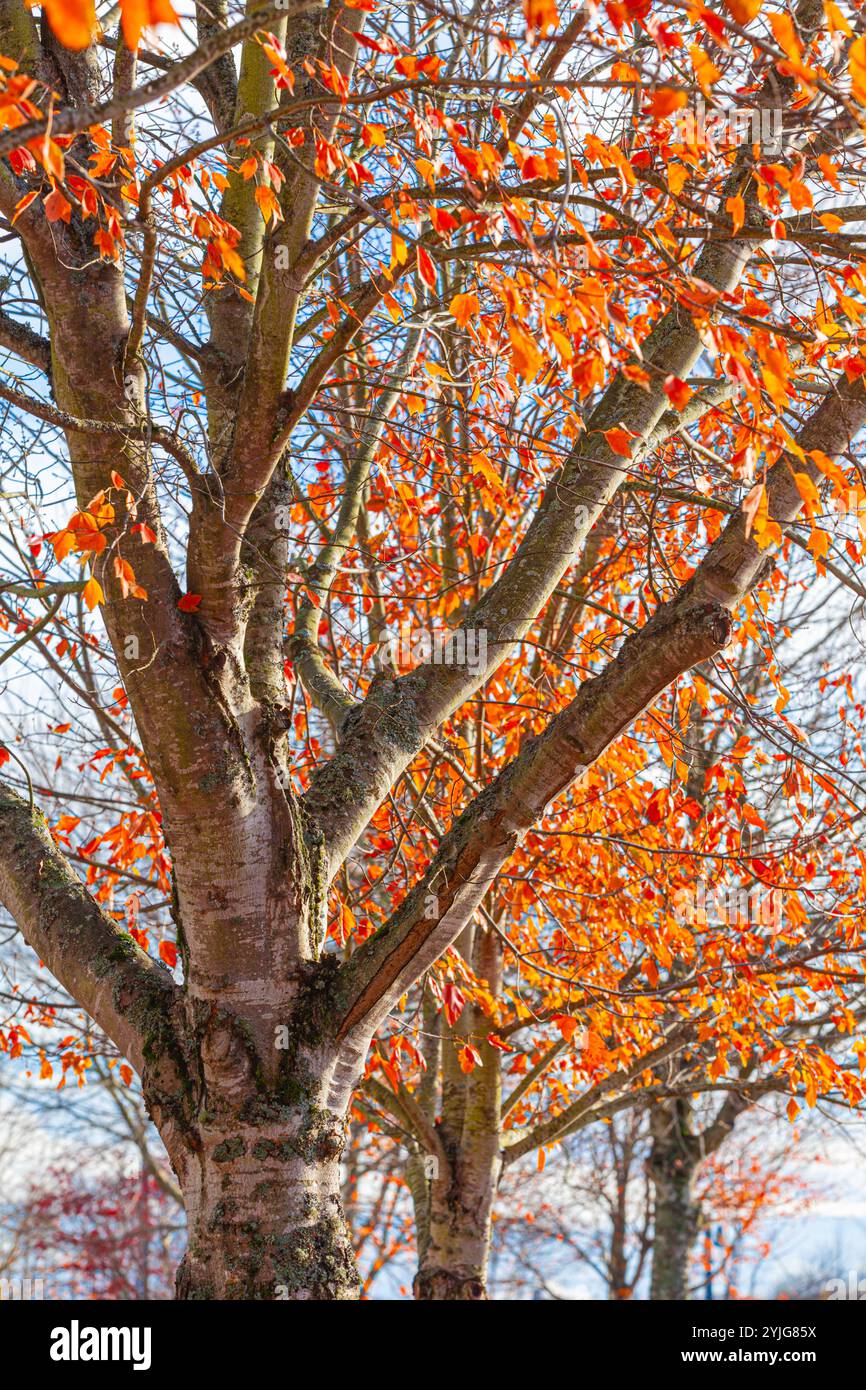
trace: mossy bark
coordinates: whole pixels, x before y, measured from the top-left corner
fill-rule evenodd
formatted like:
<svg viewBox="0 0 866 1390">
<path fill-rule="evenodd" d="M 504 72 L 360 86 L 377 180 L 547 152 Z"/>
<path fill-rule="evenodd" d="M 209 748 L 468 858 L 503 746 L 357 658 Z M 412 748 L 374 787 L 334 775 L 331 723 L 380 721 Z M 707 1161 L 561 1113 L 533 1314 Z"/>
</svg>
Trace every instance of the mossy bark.
<svg viewBox="0 0 866 1390">
<path fill-rule="evenodd" d="M 650 1299 L 656 1301 L 684 1301 L 688 1298 L 690 1257 L 700 1228 L 700 1207 L 694 1196 L 694 1180 L 700 1161 L 699 1147 L 689 1127 L 688 1102 L 681 1100 L 657 1106 L 651 1117 L 653 1140 L 649 1164 L 654 1193 L 654 1227 Z"/>
<path fill-rule="evenodd" d="M 419 1263 L 414 1285 L 416 1299 L 446 1301 L 481 1301 L 488 1298 L 487 1279 L 494 1203 L 502 1168 L 501 1139 L 501 1053 L 488 1040 L 491 1023 L 480 1007 L 471 1006 L 457 1026 L 468 1033 L 481 1058 L 481 1064 L 466 1074 L 460 1069 L 453 1037 L 442 1049 L 443 1079 L 442 1113 L 437 1130 L 449 1163 L 429 1184 L 425 1209 L 425 1241 L 419 1244 Z M 459 948 L 495 995 L 500 991 L 502 980 L 502 951 L 499 939 L 491 929 L 468 928 L 460 938 Z"/>
<path fill-rule="evenodd" d="M 319 1113 L 312 1124 L 310 1108 L 291 1109 L 275 1105 L 272 1122 L 203 1127 L 199 1134 L 200 1146 L 186 1165 L 183 1187 L 188 1223 L 188 1247 L 177 1276 L 177 1298 L 187 1300 L 344 1300 L 357 1298 L 360 1290 L 353 1248 L 341 1204 L 339 1162 L 343 1139 L 343 1123 L 339 1116 Z"/>
<path fill-rule="evenodd" d="M 443 1301 L 482 1301 L 488 1298 L 487 1280 L 492 1203 L 499 1171 L 488 1170 L 486 1174 L 479 1169 L 471 1174 L 459 1172 L 452 1184 L 436 1182 L 431 1184 L 429 1240 L 414 1281 L 414 1296 L 420 1300 Z"/>
</svg>

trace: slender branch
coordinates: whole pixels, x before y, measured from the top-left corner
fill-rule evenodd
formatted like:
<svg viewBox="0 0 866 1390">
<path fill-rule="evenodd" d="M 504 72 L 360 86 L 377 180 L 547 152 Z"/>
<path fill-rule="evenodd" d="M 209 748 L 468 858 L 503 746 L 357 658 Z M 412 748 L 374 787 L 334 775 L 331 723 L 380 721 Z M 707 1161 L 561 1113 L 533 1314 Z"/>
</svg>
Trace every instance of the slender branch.
<svg viewBox="0 0 866 1390">
<path fill-rule="evenodd" d="M 162 427 L 148 423 L 141 425 L 113 424 L 105 421 L 79 418 L 8 386 L 0 385 L 0 397 L 30 414 L 62 429 L 90 435 L 105 435 L 137 442 L 154 444 L 162 448 L 178 462 L 189 480 L 200 480 L 201 476 L 196 461 L 174 434 Z"/>
<path fill-rule="evenodd" d="M 244 39 L 261 29 L 265 22 L 279 15 L 300 14 L 323 9 L 321 0 L 263 0 L 262 4 L 255 4 L 251 12 L 228 29 L 214 31 L 196 50 L 149 83 L 97 105 L 76 106 L 54 111 L 49 118 L 29 121 L 0 136 L 0 157 L 46 135 L 79 133 L 95 125 L 105 123 L 167 97 L 185 83 L 190 82 Z"/>
<path fill-rule="evenodd" d="M 9 350 L 30 364 L 50 375 L 51 366 L 51 344 L 28 325 L 17 321 L 0 309 L 0 346 Z"/>
</svg>

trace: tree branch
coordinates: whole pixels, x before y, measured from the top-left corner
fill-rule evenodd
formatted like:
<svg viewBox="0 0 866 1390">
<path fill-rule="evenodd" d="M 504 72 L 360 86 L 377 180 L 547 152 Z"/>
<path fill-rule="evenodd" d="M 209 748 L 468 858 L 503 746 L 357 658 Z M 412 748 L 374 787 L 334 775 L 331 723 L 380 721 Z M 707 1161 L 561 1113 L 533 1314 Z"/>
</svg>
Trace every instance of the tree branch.
<svg viewBox="0 0 866 1390">
<path fill-rule="evenodd" d="M 11 351 L 23 360 L 50 375 L 51 366 L 50 343 L 25 323 L 19 322 L 0 309 L 0 346 Z"/>
<path fill-rule="evenodd" d="M 0 897 L 30 945 L 71 995 L 75 998 L 140 1073 L 163 1050 L 165 1031 L 173 1032 L 172 1011 L 181 994 L 166 968 L 151 959 L 111 920 L 85 888 L 56 847 L 42 815 L 0 781 Z"/>
<path fill-rule="evenodd" d="M 538 736 L 527 741 L 519 754 L 467 808 L 442 841 L 427 873 L 388 922 L 342 967 L 344 1016 L 337 1037 L 361 1036 L 372 1023 L 373 1030 L 413 981 L 455 940 L 512 852 L 549 805 L 577 782 L 610 745 L 677 676 L 723 649 L 729 638 L 732 612 L 763 575 L 772 559 L 747 530 L 746 514 L 739 510 L 710 549 L 690 580 L 652 615 L 644 627 L 626 638 L 618 653 L 600 675 L 584 682 L 574 700 Z M 832 455 L 844 452 L 866 422 L 866 390 L 861 377 L 850 383 L 844 375 L 803 426 L 797 442 L 804 455 L 816 447 Z M 789 455 L 783 455 L 767 474 L 768 515 L 783 526 L 793 520 L 803 505 Z M 795 466 L 818 475 L 816 464 L 807 458 Z"/>
<path fill-rule="evenodd" d="M 642 366 L 652 377 L 648 390 L 619 373 L 604 394 L 565 465 L 547 487 L 533 519 L 507 567 L 463 620 L 460 628 L 485 631 L 487 659 L 476 664 L 431 664 L 417 668 L 385 692 L 374 680 L 366 700 L 346 723 L 340 750 L 312 781 L 306 804 L 322 830 L 329 853 L 329 873 L 335 873 L 394 781 L 442 723 L 489 679 L 530 626 L 580 552 L 591 529 L 636 466 L 647 455 L 653 436 L 670 404 L 662 385 L 668 374 L 687 379 L 704 349 L 701 336 L 691 314 L 676 301 L 653 328 L 643 345 Z M 693 273 L 717 292 L 720 301 L 736 287 L 752 254 L 753 242 L 735 240 L 706 244 Z M 743 147 L 724 188 L 732 194 L 747 181 L 753 155 Z M 605 432 L 625 424 L 636 440 L 628 460 L 610 446 Z M 821 24 L 823 11 L 813 0 L 800 0 L 796 17 L 803 33 Z M 790 90 L 793 85 L 773 72 L 764 85 L 778 100 L 778 89 Z"/>
</svg>

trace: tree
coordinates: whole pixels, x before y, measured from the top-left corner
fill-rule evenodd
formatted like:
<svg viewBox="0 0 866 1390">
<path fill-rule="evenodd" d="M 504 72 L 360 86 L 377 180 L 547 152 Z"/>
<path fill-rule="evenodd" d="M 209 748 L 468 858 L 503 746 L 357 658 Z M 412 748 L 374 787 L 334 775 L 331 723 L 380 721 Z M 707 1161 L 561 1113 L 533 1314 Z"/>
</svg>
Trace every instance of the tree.
<svg viewBox="0 0 866 1390">
<path fill-rule="evenodd" d="M 691 705 L 682 734 L 683 775 L 678 826 L 657 812 L 660 789 L 651 790 L 647 820 L 664 826 L 656 847 L 664 857 L 649 891 L 642 874 L 625 883 L 606 877 L 607 904 L 598 904 L 599 841 L 609 850 L 612 826 L 636 854 L 657 844 L 650 828 L 625 829 L 633 807 L 623 793 L 622 757 L 601 760 L 599 793 L 584 780 L 580 807 L 569 814 L 567 862 L 529 837 L 502 880 L 488 892 L 477 925 L 463 932 L 420 1002 L 409 1003 L 403 1028 L 381 1038 L 369 1064 L 359 1111 L 404 1148 L 404 1169 L 413 1199 L 419 1265 L 414 1287 L 421 1297 L 483 1298 L 499 1191 L 513 1164 L 535 1157 L 541 1170 L 554 1147 L 620 1115 L 639 1128 L 646 1117 L 653 1137 L 647 1160 L 654 1193 L 651 1298 L 684 1300 L 702 1217 L 696 1191 L 700 1171 L 742 1115 L 775 1090 L 815 1100 L 815 1075 L 828 1101 L 846 1107 L 860 1095 L 849 1035 L 860 1027 L 864 1004 L 859 974 L 835 976 L 833 1005 L 828 1007 L 829 976 L 815 967 L 828 953 L 846 956 L 847 919 L 821 910 L 814 883 L 791 893 L 803 870 L 799 845 L 783 855 L 789 812 L 761 787 L 760 761 L 746 773 L 741 755 L 749 739 L 725 702 L 714 717 Z M 765 818 L 743 848 L 726 785 L 737 787 L 743 774 L 747 806 L 761 805 Z M 795 649 L 785 660 L 785 684 L 808 690 L 820 682 L 810 653 Z M 624 1275 L 623 1230 L 613 1220 L 610 1287 L 632 1289 Z M 830 753 L 820 716 L 810 710 L 807 724 L 812 752 Z M 760 668 L 742 653 L 735 682 L 751 695 Z M 784 893 L 761 882 L 766 866 L 756 856 L 772 855 Z M 779 605 L 778 623 L 796 628 L 799 601 Z M 532 888 L 520 911 L 512 893 L 515 879 Z M 652 724 L 641 719 L 634 730 L 637 741 L 653 741 Z M 604 818 L 592 816 L 593 803 L 604 805 Z M 627 1166 L 626 1142 L 615 1162 Z M 729 1047 L 739 1063 L 723 1062 Z"/>
<path fill-rule="evenodd" d="M 541 1289 L 547 1297 L 559 1299 L 599 1296 L 618 1301 L 653 1297 L 651 1265 L 655 1257 L 655 1200 L 650 1175 L 651 1135 L 646 1111 L 635 1110 L 566 1141 L 559 1157 L 548 1164 L 538 1180 L 541 1190 L 527 1189 L 526 1175 L 508 1175 L 503 1186 L 504 1205 L 495 1224 L 495 1286 L 509 1297 Z M 694 1189 L 702 1212 L 702 1230 L 689 1264 L 686 1296 L 702 1300 L 709 1282 L 716 1297 L 742 1297 L 737 1269 L 752 1273 L 769 1254 L 778 1255 L 778 1237 L 771 1224 L 781 1212 L 797 1220 L 807 1209 L 816 1189 L 801 1178 L 805 1155 L 798 1129 L 789 1127 L 777 1103 L 763 1100 L 704 1161 Z M 670 1252 L 663 1239 L 665 1264 Z"/>
<path fill-rule="evenodd" d="M 0 18 L 3 65 L 0 208 L 22 253 L 9 275 L 23 288 L 0 323 L 3 344 L 30 375 L 0 388 L 17 419 L 42 421 L 72 470 L 76 508 L 49 534 L 54 556 L 15 589 L 28 642 L 73 591 L 102 619 L 154 794 L 170 864 L 179 971 L 160 965 L 81 883 L 32 798 L 7 781 L 0 792 L 0 895 L 31 947 L 134 1067 L 183 1191 L 190 1238 L 176 1287 L 183 1298 L 354 1297 L 359 1281 L 341 1204 L 340 1164 L 350 1103 L 376 1031 L 464 932 L 498 877 L 638 719 L 681 676 L 722 653 L 744 602 L 748 638 L 763 596 L 807 553 L 852 587 L 814 518 L 822 496 L 843 502 L 860 484 L 846 457 L 866 417 L 859 339 L 862 289 L 848 205 L 814 212 L 815 196 L 857 163 L 864 45 L 840 10 L 808 0 L 742 28 L 742 5 L 689 17 L 652 14 L 646 0 L 613 5 L 604 17 L 547 3 L 453 15 L 421 0 L 391 21 L 366 2 L 201 8 L 185 52 L 142 49 L 140 20 L 171 21 L 168 3 L 121 4 L 121 31 L 100 30 L 90 0 L 45 5 L 39 18 L 14 0 Z M 549 706 L 526 710 L 532 667 L 521 654 L 571 622 L 567 583 L 597 526 L 617 549 L 616 499 L 632 496 L 646 522 L 639 603 L 598 637 L 588 679 L 572 669 Z M 677 125 L 689 98 L 742 87 L 781 122 L 719 152 L 711 135 Z M 856 900 L 851 795 L 806 764 L 835 811 L 825 850 L 846 907 Z M 576 133 L 577 90 L 613 93 L 616 138 Z M 712 464 L 714 482 L 678 487 L 676 438 L 693 428 L 684 449 Z M 389 630 L 410 597 L 427 615 L 420 645 Z M 424 802 L 452 769 L 443 827 Z M 821 965 L 847 978 L 852 967 L 833 939 Z M 801 1057 L 806 1093 L 836 1082 Z M 48 573 L 81 556 L 86 580 Z M 785 239 L 798 253 L 774 262 L 768 248 Z M 843 948 L 860 949 L 855 914 Z"/>
<path fill-rule="evenodd" d="M 48 1169 L 41 1183 L 32 1185 L 17 1216 L 19 1233 L 26 1241 L 29 1259 L 44 1283 L 47 1297 L 61 1298 L 142 1299 L 164 1299 L 172 1297 L 178 1245 L 178 1209 L 148 1173 L 124 1176 L 114 1171 L 100 1173 L 95 1184 L 78 1169 L 60 1168 Z"/>
</svg>

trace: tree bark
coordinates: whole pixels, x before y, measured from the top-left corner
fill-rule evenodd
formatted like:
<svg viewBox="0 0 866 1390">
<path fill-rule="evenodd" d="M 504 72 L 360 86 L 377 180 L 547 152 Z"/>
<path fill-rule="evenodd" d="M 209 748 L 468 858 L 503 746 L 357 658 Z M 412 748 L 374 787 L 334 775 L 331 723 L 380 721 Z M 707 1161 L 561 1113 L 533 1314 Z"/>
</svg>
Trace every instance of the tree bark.
<svg viewBox="0 0 866 1390">
<path fill-rule="evenodd" d="M 426 1254 L 413 1281 L 415 1297 L 420 1300 L 443 1301 L 483 1301 L 487 1299 L 487 1270 L 489 1250 L 490 1209 L 492 1196 L 489 1186 L 478 1180 L 476 1175 L 458 1172 L 455 1182 L 447 1187 L 435 1182 L 431 1200 L 430 1235 Z"/>
<path fill-rule="evenodd" d="M 244 1118 L 199 1126 L 196 1149 L 185 1166 L 183 1188 L 188 1224 L 188 1247 L 177 1276 L 177 1295 L 179 1299 L 308 1300 L 356 1299 L 360 1291 L 352 1241 L 341 1205 L 339 1162 L 344 1140 L 343 1116 L 319 1110 L 313 1102 L 296 1108 L 273 1101 L 264 1103 L 271 1116 L 258 1122 L 254 1112 Z"/>
<path fill-rule="evenodd" d="M 491 1024 L 479 1007 L 469 1008 L 466 1021 L 460 1020 L 481 1057 L 481 1064 L 465 1075 L 457 1065 L 457 1049 L 449 1039 L 443 1049 L 443 1113 L 437 1131 L 449 1163 L 429 1184 L 426 1238 L 414 1284 L 416 1299 L 442 1301 L 485 1301 L 493 1206 L 502 1169 L 501 1138 L 501 1053 L 486 1040 Z M 495 998 L 502 986 L 502 949 L 494 930 L 477 927 L 464 932 L 460 944 L 471 957 L 477 977 L 484 979 Z"/>
<path fill-rule="evenodd" d="M 651 1112 L 652 1145 L 649 1166 L 654 1192 L 654 1230 L 650 1298 L 654 1301 L 685 1301 L 688 1296 L 688 1274 L 690 1257 L 700 1227 L 700 1208 L 694 1196 L 694 1180 L 700 1161 L 700 1152 L 694 1136 L 689 1129 L 689 1106 L 687 1101 L 680 1099 L 660 1104 Z"/>
</svg>

